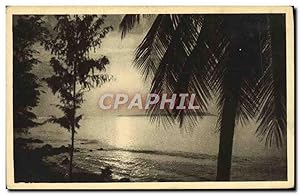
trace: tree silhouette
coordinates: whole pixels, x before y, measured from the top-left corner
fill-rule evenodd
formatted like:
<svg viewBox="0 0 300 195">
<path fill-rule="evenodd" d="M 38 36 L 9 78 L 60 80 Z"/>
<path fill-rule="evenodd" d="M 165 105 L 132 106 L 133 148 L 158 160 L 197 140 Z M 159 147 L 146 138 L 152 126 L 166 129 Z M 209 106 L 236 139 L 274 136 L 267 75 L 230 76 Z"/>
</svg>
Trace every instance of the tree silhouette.
<svg viewBox="0 0 300 195">
<path fill-rule="evenodd" d="M 148 113 L 155 121 L 171 124 L 177 120 L 181 125 L 186 117 L 191 124 L 195 124 L 198 118 L 193 113 L 198 114 L 201 118 L 201 113 L 207 111 L 207 106 L 213 94 L 217 95 L 219 112 L 218 127 L 220 134 L 217 175 L 217 180 L 230 180 L 233 139 L 235 126 L 238 122 L 244 124 L 251 119 L 257 118 L 259 126 L 257 132 L 258 137 L 270 145 L 274 144 L 281 146 L 286 134 L 286 108 L 285 53 L 285 18 L 283 14 L 263 15 L 230 14 L 218 15 L 157 15 L 150 29 L 136 50 L 134 62 L 135 66 L 140 69 L 145 78 L 152 77 L 151 92 L 159 94 L 164 93 L 193 93 L 197 96 L 196 103 L 200 106 L 199 110 L 161 110 L 154 105 Z M 123 39 L 127 33 L 138 24 L 143 16 L 137 15 L 126 15 L 120 24 Z M 169 117 L 159 117 L 161 113 Z"/>
<path fill-rule="evenodd" d="M 13 123 L 15 132 L 23 132 L 27 133 L 29 129 L 38 125 L 39 123 L 35 121 L 36 117 L 35 113 L 31 111 L 39 102 L 39 96 L 41 92 L 40 87 L 39 81 L 36 75 L 31 72 L 34 66 L 38 65 L 40 63 L 36 56 L 39 52 L 35 49 L 34 50 L 34 45 L 39 42 L 43 42 L 47 35 L 47 29 L 43 26 L 44 22 L 41 20 L 41 16 L 14 16 L 13 35 L 13 104 Z"/>
<path fill-rule="evenodd" d="M 72 169 L 74 146 L 74 137 L 76 130 L 80 127 L 79 122 L 82 119 L 83 115 L 78 115 L 77 112 L 84 100 L 83 97 L 84 93 L 94 87 L 99 86 L 110 79 L 110 76 L 104 73 L 106 65 L 108 65 L 109 61 L 107 57 L 103 56 L 97 59 L 94 59 L 89 56 L 90 51 L 95 51 L 96 48 L 101 46 L 101 41 L 112 28 L 112 26 L 102 27 L 106 16 L 88 15 L 63 15 L 59 16 L 56 16 L 57 24 L 54 29 L 55 33 L 54 37 L 49 41 L 45 45 L 46 50 L 50 50 L 55 57 L 51 57 L 50 64 L 54 71 L 54 75 L 45 79 L 48 85 L 52 90 L 53 94 L 57 94 L 61 102 L 55 106 L 63 111 L 64 115 L 60 117 L 52 116 L 49 120 L 50 122 L 57 123 L 71 132 L 70 156 L 69 173 L 70 180 L 72 180 Z"/>
</svg>

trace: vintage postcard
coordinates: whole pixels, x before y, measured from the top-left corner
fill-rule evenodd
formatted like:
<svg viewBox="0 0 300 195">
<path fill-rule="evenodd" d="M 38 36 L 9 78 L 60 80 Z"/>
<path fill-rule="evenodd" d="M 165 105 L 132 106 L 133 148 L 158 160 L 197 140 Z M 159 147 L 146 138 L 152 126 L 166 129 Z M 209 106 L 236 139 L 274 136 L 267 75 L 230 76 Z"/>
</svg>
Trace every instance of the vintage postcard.
<svg viewBox="0 0 300 195">
<path fill-rule="evenodd" d="M 292 7 L 96 7 L 21 7 L 7 6 L 7 13 L 7 109 L 7 189 L 194 189 L 295 189 L 294 70 L 294 28 Z"/>
</svg>

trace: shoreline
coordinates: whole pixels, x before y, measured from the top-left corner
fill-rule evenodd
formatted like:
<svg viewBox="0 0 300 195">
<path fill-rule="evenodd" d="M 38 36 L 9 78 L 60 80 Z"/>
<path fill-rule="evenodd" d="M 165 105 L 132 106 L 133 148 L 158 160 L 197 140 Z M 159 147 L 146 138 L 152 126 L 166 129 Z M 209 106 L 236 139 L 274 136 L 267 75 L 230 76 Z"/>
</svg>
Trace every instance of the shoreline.
<svg viewBox="0 0 300 195">
<path fill-rule="evenodd" d="M 55 144 L 55 148 L 40 139 L 24 138 L 15 138 L 14 144 L 19 148 L 15 152 L 17 165 L 15 168 L 15 176 L 16 182 L 90 182 L 149 182 L 153 181 L 164 182 L 174 182 L 187 181 L 191 182 L 198 181 L 215 181 L 215 171 L 214 164 L 209 161 L 216 161 L 216 156 L 212 155 L 180 152 L 172 152 L 148 150 L 139 150 L 108 148 L 102 145 L 88 145 L 91 143 L 95 144 L 93 140 L 85 140 L 80 143 L 79 147 L 74 149 L 74 155 L 79 156 L 79 159 L 75 160 L 73 164 L 73 181 L 69 180 L 68 172 L 69 162 L 69 148 L 63 145 Z M 276 158 L 262 158 L 258 157 L 254 158 L 242 157 L 235 156 L 232 163 L 233 167 L 232 177 L 232 181 L 281 181 L 286 179 L 285 171 L 287 166 L 283 164 Z M 149 167 L 156 165 L 152 168 L 161 174 L 144 175 L 142 173 Z M 200 174 L 195 174 L 189 170 L 183 172 L 190 163 L 196 163 L 197 168 L 190 168 Z M 129 164 L 123 157 L 127 155 L 128 151 L 132 158 Z M 95 160 L 90 160 L 93 152 L 95 152 Z M 157 164 L 156 158 L 165 159 Z M 121 161 L 116 166 L 115 160 Z M 181 160 L 189 162 L 182 164 Z M 258 175 L 254 173 L 258 170 L 260 171 Z M 143 166 L 145 162 L 150 166 Z M 134 162 L 138 164 L 133 167 Z M 175 163 L 170 164 L 170 160 Z M 112 159 L 112 161 L 108 160 L 105 158 Z M 141 160 L 142 158 L 142 165 L 140 166 Z M 88 147 L 82 146 L 86 144 Z"/>
<path fill-rule="evenodd" d="M 38 139 L 24 138 L 18 138 L 14 140 L 15 153 L 14 156 L 15 178 L 15 182 L 33 182 L 37 183 L 46 182 L 54 183 L 59 182 L 130 182 L 130 178 L 122 178 L 118 180 L 112 178 L 112 172 L 108 166 L 98 171 L 102 171 L 99 173 L 89 172 L 89 171 L 73 165 L 72 177 L 72 181 L 69 180 L 68 171 L 69 162 L 67 158 L 61 162 L 57 162 L 46 160 L 52 156 L 64 154 L 67 156 L 69 155 L 69 148 L 63 145 L 60 147 L 53 147 L 49 144 L 45 144 L 43 141 Z M 35 143 L 44 144 L 42 147 L 31 148 L 31 144 Z M 74 152 L 78 152 L 77 147 Z"/>
</svg>

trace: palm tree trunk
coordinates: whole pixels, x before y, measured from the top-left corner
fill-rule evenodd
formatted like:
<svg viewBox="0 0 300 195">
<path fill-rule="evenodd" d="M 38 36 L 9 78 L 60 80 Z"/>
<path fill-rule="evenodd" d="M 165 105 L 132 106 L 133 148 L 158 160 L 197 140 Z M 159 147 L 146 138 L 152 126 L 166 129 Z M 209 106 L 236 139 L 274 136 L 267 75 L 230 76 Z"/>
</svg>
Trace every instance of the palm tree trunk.
<svg viewBox="0 0 300 195">
<path fill-rule="evenodd" d="M 223 108 L 223 112 L 221 122 L 220 136 L 219 147 L 219 151 L 217 165 L 217 180 L 220 181 L 229 181 L 230 179 L 231 168 L 232 150 L 234 133 L 235 123 L 236 110 L 237 104 L 237 98 L 236 94 L 232 94 L 231 96 L 225 98 Z"/>
</svg>

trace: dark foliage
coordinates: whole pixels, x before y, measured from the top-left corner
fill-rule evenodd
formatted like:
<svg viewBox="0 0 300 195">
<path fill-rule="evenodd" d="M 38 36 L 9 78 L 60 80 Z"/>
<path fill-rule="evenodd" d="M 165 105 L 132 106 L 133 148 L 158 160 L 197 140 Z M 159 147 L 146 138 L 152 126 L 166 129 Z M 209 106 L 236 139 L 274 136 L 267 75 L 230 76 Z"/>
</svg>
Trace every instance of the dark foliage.
<svg viewBox="0 0 300 195">
<path fill-rule="evenodd" d="M 38 125 L 39 123 L 35 122 L 36 116 L 32 111 L 33 108 L 38 105 L 39 101 L 39 96 L 41 93 L 39 81 L 36 75 L 31 72 L 34 66 L 38 65 L 40 63 L 37 58 L 37 56 L 39 53 L 35 48 L 34 50 L 34 45 L 42 42 L 46 39 L 47 31 L 43 26 L 43 22 L 40 16 L 14 16 L 13 35 L 13 104 L 13 123 L 15 132 L 28 132 L 28 128 L 29 129 Z"/>
<path fill-rule="evenodd" d="M 259 126 L 257 130 L 257 134 L 261 140 L 265 140 L 266 146 L 276 145 L 277 147 L 281 147 L 283 145 L 286 135 L 287 127 L 286 104 L 286 57 L 286 52 L 285 39 L 286 35 L 285 30 L 285 16 L 279 14 L 275 15 L 271 15 L 269 18 L 269 25 L 268 38 L 265 45 L 264 50 L 264 55 L 270 58 L 265 61 L 267 68 L 266 68 L 263 76 L 259 82 L 257 87 L 259 94 L 259 106 L 260 110 L 258 118 Z"/>
</svg>

